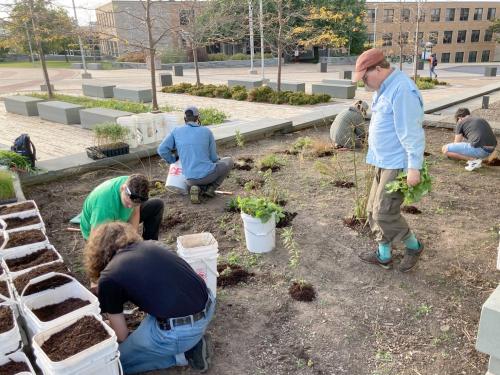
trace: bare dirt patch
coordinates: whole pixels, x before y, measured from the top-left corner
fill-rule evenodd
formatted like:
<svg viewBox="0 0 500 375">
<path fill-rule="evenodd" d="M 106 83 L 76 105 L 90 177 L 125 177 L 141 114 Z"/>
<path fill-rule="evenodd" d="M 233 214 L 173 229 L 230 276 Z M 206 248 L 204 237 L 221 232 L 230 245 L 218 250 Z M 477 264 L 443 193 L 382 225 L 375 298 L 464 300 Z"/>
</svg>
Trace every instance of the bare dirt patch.
<svg viewBox="0 0 500 375">
<path fill-rule="evenodd" d="M 219 276 L 217 280 L 217 286 L 221 287 L 225 287 L 229 286 L 236 285 L 242 282 L 247 282 L 248 278 L 255 275 L 252 273 L 250 273 L 238 265 L 233 265 L 225 263 L 220 263 L 222 264 L 218 264 L 217 269 Z"/>
<path fill-rule="evenodd" d="M 312 285 L 308 283 L 303 283 L 294 281 L 289 288 L 289 293 L 292 298 L 298 301 L 309 302 L 313 301 L 316 297 L 316 293 Z"/>
</svg>

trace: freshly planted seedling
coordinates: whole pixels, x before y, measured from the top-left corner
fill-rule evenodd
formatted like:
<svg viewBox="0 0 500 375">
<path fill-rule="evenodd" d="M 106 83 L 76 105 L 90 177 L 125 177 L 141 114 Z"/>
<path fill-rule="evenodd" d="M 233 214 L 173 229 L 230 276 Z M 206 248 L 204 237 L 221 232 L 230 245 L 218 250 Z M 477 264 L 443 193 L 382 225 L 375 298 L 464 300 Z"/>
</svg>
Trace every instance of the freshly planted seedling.
<svg viewBox="0 0 500 375">
<path fill-rule="evenodd" d="M 261 171 L 266 171 L 269 169 L 273 172 L 278 171 L 281 167 L 285 165 L 285 161 L 281 158 L 278 156 L 274 154 L 269 154 L 271 155 L 267 155 L 260 160 L 258 164 Z"/>
<path fill-rule="evenodd" d="M 423 166 L 420 172 L 420 181 L 418 185 L 412 186 L 408 186 L 407 181 L 407 172 L 400 172 L 394 181 L 386 184 L 385 188 L 388 193 L 401 192 L 404 196 L 404 204 L 407 205 L 420 201 L 422 197 L 430 192 L 432 187 L 432 179 L 429 173 L 427 164 L 424 160 Z"/>
<path fill-rule="evenodd" d="M 304 280 L 293 281 L 293 282 L 289 289 L 289 293 L 293 299 L 300 301 L 309 302 L 313 301 L 316 297 L 316 293 L 312 285 Z"/>
<path fill-rule="evenodd" d="M 268 199 L 263 197 L 237 197 L 238 205 L 241 211 L 253 217 L 260 219 L 262 223 L 266 223 L 271 218 L 274 213 L 276 222 L 278 222 L 284 217 L 283 210 L 280 206 L 274 203 Z"/>
<path fill-rule="evenodd" d="M 312 139 L 309 137 L 299 137 L 293 144 L 290 151 L 291 154 L 297 154 L 308 148 L 312 145 Z"/>
<path fill-rule="evenodd" d="M 280 187 L 275 179 L 273 178 L 272 171 L 268 169 L 267 171 L 262 174 L 263 179 L 264 181 L 264 185 L 262 191 L 265 197 L 266 197 L 273 202 L 281 206 L 285 206 L 287 202 L 289 191 Z"/>
<path fill-rule="evenodd" d="M 236 145 L 239 147 L 243 147 L 245 145 L 245 141 L 244 137 L 239 130 L 236 130 L 235 133 L 235 137 Z"/>
</svg>

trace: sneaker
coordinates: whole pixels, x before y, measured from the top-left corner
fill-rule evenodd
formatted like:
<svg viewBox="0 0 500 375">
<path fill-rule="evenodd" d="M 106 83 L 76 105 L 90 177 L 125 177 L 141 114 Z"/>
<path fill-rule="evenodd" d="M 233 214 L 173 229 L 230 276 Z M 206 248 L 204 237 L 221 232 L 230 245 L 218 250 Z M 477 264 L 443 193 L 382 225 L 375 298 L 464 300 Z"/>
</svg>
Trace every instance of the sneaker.
<svg viewBox="0 0 500 375">
<path fill-rule="evenodd" d="M 192 185 L 190 189 L 190 197 L 191 203 L 195 204 L 199 204 L 200 202 L 200 187 L 196 185 Z"/>
<path fill-rule="evenodd" d="M 389 260 L 385 262 L 382 262 L 379 258 L 376 251 L 367 251 L 360 254 L 359 253 L 359 258 L 364 262 L 366 263 L 378 265 L 383 268 L 387 270 L 392 268 L 392 259 Z"/>
<path fill-rule="evenodd" d="M 192 368 L 201 372 L 206 372 L 209 368 L 211 361 L 212 354 L 211 352 L 212 348 L 210 336 L 205 335 L 193 348 L 185 352 L 185 356 L 191 368 Z"/>
<path fill-rule="evenodd" d="M 475 160 L 471 160 L 467 162 L 467 167 L 466 165 L 465 170 L 470 171 L 472 171 L 481 167 L 482 165 L 482 159 L 477 159 Z"/>
<path fill-rule="evenodd" d="M 204 195 L 210 198 L 214 198 L 216 196 L 215 189 L 216 191 L 216 187 L 212 185 L 209 185 L 206 190 L 205 189 Z"/>
<path fill-rule="evenodd" d="M 420 242 L 419 241 L 420 249 L 418 250 L 412 250 L 407 248 L 406 247 L 404 256 L 399 266 L 399 270 L 404 273 L 409 271 L 415 267 L 419 258 L 422 253 L 424 249 L 424 245 Z"/>
</svg>

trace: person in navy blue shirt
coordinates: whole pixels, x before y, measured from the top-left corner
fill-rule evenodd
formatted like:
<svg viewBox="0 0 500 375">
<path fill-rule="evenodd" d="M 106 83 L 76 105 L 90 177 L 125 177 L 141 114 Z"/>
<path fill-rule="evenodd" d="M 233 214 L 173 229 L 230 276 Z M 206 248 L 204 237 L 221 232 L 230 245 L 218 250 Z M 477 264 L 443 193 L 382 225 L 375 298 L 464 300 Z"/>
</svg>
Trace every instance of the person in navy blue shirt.
<svg viewBox="0 0 500 375">
<path fill-rule="evenodd" d="M 210 197 L 215 197 L 215 191 L 222 183 L 229 173 L 233 166 L 233 161 L 231 157 L 227 157 L 220 159 L 217 154 L 215 140 L 211 130 L 205 127 L 201 126 L 199 118 L 199 111 L 195 106 L 186 108 L 184 118 L 186 125 L 175 129 L 167 136 L 159 146 L 157 151 L 160 156 L 170 164 L 175 163 L 179 158 L 182 165 L 184 175 L 190 188 L 190 198 L 192 203 L 200 203 L 200 194 Z"/>
</svg>

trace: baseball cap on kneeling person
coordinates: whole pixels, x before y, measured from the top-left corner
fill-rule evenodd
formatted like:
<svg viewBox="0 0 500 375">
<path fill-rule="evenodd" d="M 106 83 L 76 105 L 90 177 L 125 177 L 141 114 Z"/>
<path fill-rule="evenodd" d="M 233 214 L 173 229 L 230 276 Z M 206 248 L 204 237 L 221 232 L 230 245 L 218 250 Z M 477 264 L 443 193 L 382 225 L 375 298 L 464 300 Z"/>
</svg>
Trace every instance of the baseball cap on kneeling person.
<svg viewBox="0 0 500 375">
<path fill-rule="evenodd" d="M 199 111 L 197 107 L 193 106 L 190 106 L 186 108 L 184 112 L 186 115 L 190 115 L 187 113 L 188 111 L 192 113 L 192 116 L 199 116 Z"/>
</svg>

